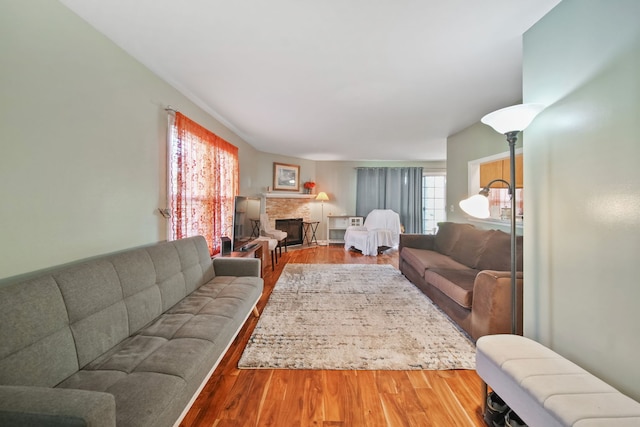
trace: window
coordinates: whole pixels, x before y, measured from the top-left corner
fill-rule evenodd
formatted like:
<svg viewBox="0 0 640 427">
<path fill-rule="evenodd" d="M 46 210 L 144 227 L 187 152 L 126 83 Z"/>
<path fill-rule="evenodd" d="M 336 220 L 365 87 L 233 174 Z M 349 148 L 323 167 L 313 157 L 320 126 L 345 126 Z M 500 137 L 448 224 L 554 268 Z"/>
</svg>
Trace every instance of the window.
<svg viewBox="0 0 640 427">
<path fill-rule="evenodd" d="M 446 221 L 446 175 L 424 175 L 422 188 L 423 208 L 423 233 L 434 233 L 437 227 L 438 222 Z"/>
<path fill-rule="evenodd" d="M 233 215 L 234 199 L 238 192 L 239 173 L 238 158 L 238 149 L 234 146 L 181 114 L 177 112 L 174 120 L 170 120 L 169 145 L 169 198 L 172 215 L 170 237 L 176 239 L 198 235 L 204 236 L 208 243 L 211 255 L 220 252 L 220 237 L 230 231 L 233 223 Z"/>
</svg>

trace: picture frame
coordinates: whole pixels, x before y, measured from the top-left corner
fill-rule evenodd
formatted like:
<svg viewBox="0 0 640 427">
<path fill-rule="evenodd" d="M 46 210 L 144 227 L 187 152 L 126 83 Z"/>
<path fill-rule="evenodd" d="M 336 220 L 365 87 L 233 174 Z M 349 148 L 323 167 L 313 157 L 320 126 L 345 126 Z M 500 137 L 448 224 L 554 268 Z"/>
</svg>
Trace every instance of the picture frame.
<svg viewBox="0 0 640 427">
<path fill-rule="evenodd" d="M 300 172 L 300 166 L 296 165 L 279 163 L 273 162 L 273 189 L 276 191 L 299 191 L 300 187 L 300 182 L 299 178 Z"/>
</svg>

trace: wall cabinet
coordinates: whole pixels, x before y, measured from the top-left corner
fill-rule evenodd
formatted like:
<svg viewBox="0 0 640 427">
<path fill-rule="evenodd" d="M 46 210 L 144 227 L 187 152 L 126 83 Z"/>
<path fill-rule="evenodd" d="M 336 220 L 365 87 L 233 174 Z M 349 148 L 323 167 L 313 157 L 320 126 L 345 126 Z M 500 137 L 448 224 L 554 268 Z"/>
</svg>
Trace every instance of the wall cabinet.
<svg viewBox="0 0 640 427">
<path fill-rule="evenodd" d="M 347 227 L 352 226 L 363 226 L 363 217 L 347 216 L 327 216 L 327 239 L 329 244 L 335 243 L 336 244 L 344 244 L 344 237 Z"/>
<path fill-rule="evenodd" d="M 502 179 L 510 183 L 510 159 L 503 159 L 486 163 L 480 164 L 480 187 L 484 187 L 488 185 L 488 183 L 495 179 Z M 516 188 L 523 188 L 523 156 L 520 154 L 515 156 L 516 166 Z M 492 184 L 492 188 L 508 188 L 505 184 L 500 182 Z"/>
</svg>

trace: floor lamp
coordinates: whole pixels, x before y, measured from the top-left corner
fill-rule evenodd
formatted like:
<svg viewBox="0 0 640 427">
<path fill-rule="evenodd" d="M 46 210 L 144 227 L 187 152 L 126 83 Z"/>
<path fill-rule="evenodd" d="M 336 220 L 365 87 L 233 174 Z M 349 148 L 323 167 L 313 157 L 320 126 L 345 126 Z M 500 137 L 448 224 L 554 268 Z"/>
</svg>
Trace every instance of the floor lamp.
<svg viewBox="0 0 640 427">
<path fill-rule="evenodd" d="M 539 104 L 521 104 L 498 110 L 483 117 L 481 122 L 490 126 L 498 132 L 505 135 L 509 145 L 510 165 L 510 182 L 500 179 L 493 180 L 476 195 L 470 197 L 460 202 L 461 209 L 469 215 L 479 218 L 486 218 L 490 216 L 488 196 L 491 185 L 496 182 L 501 182 L 507 185 L 511 200 L 510 224 L 511 228 L 511 308 L 512 317 L 511 328 L 511 333 L 516 335 L 518 320 L 518 304 L 516 269 L 517 262 L 516 241 L 516 195 L 515 191 L 516 181 L 515 145 L 518 133 L 524 130 L 545 107 Z"/>
<path fill-rule="evenodd" d="M 324 201 L 328 201 L 329 199 L 326 193 L 325 192 L 321 192 L 317 195 L 316 200 L 320 200 L 322 204 L 321 212 L 321 220 L 322 224 L 324 220 L 324 214 L 323 210 L 324 206 Z M 328 237 L 327 235 L 327 239 L 328 241 Z"/>
</svg>

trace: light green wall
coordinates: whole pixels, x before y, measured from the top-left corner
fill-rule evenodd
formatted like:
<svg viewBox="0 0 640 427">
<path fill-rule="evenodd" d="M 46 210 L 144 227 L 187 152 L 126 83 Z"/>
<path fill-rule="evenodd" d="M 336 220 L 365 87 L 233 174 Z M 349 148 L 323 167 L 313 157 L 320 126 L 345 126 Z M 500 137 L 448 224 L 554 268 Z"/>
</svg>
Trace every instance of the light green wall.
<svg viewBox="0 0 640 427">
<path fill-rule="evenodd" d="M 447 174 L 447 220 L 454 222 L 468 222 L 479 228 L 503 229 L 508 232 L 511 226 L 474 220 L 465 214 L 458 205 L 459 201 L 469 197 L 468 180 L 468 162 L 503 153 L 508 153 L 509 147 L 505 136 L 498 133 L 490 127 L 478 121 L 471 126 L 447 138 L 447 160 L 446 164 Z M 523 136 L 521 133 L 516 144 L 517 149 L 522 147 Z"/>
<path fill-rule="evenodd" d="M 637 21 L 640 14 L 640 2 L 633 0 L 563 0 L 559 5 L 524 35 L 524 102 L 541 102 L 550 105 L 526 131 L 527 139 L 524 145 L 525 186 L 527 193 L 525 232 L 525 334 L 539 340 L 636 399 L 640 401 L 640 379 L 638 375 L 637 356 L 640 352 L 640 289 L 637 268 L 640 252 L 640 157 L 640 28 Z"/>
<path fill-rule="evenodd" d="M 307 181 L 316 181 L 316 162 L 309 160 L 261 152 L 258 152 L 256 159 L 254 178 L 254 183 L 241 189 L 241 194 L 249 196 L 257 196 L 267 192 L 267 187 L 273 187 L 273 162 L 295 165 L 300 167 L 300 185 Z M 246 174 L 251 171 L 241 169 L 241 175 L 246 182 Z"/>
<path fill-rule="evenodd" d="M 245 171 L 244 184 L 256 180 L 252 176 L 258 156 L 255 150 L 59 3 L 47 0 L 1 1 L 0 6 L 0 136 L 0 278 L 11 276 L 71 261 L 166 239 L 166 223 L 156 211 L 166 205 L 166 106 L 170 104 L 240 148 L 240 169 Z"/>
</svg>

